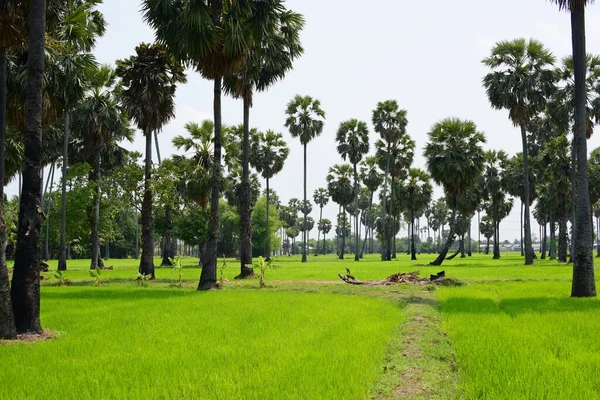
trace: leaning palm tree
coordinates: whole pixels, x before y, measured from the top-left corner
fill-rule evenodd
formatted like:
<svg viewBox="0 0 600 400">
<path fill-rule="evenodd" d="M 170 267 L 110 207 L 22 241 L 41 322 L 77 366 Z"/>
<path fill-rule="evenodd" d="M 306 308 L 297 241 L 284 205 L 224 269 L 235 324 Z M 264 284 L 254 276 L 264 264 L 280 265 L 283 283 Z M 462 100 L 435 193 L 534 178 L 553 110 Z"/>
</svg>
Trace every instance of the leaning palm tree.
<svg viewBox="0 0 600 400">
<path fill-rule="evenodd" d="M 250 151 L 250 162 L 262 176 L 266 181 L 266 225 L 268 233 L 269 219 L 269 203 L 271 191 L 269 187 L 269 180 L 275 175 L 280 172 L 283 167 L 289 153 L 289 149 L 281 134 L 269 130 L 263 134 L 259 132 L 253 135 Z M 270 259 L 270 240 L 266 240 L 266 247 L 265 252 L 267 261 Z M 245 275 L 250 275 L 250 272 L 245 272 Z M 251 268 L 244 266 L 244 268 Z"/>
<path fill-rule="evenodd" d="M 353 119 L 341 123 L 336 135 L 336 140 L 338 144 L 337 149 L 343 160 L 348 160 L 353 165 L 354 177 L 354 193 L 356 214 L 355 217 L 355 261 L 359 261 L 360 257 L 359 246 L 359 236 L 358 207 L 359 177 L 357 165 L 369 151 L 369 137 L 367 123 Z"/>
<path fill-rule="evenodd" d="M 384 178 L 384 183 L 382 196 L 383 202 L 380 231 L 384 233 L 382 238 L 387 241 L 387 246 L 382 245 L 382 261 L 391 261 L 391 242 L 389 237 L 385 233 L 389 231 L 385 226 L 387 220 L 386 215 L 386 205 L 387 197 L 388 177 L 390 173 L 390 164 L 392 160 L 392 149 L 406 134 L 406 127 L 408 123 L 406 114 L 406 110 L 400 109 L 395 100 L 388 100 L 383 102 L 379 102 L 372 114 L 372 121 L 374 126 L 374 130 L 380 135 L 387 150 L 386 164 Z"/>
<path fill-rule="evenodd" d="M 452 214 L 449 224 L 449 231 L 447 240 L 438 257 L 430 265 L 441 265 L 447 253 L 455 238 L 457 209 L 460 196 L 464 196 L 473 186 L 483 171 L 484 152 L 480 145 L 486 141 L 483 133 L 479 132 L 474 122 L 452 118 L 448 118 L 434 124 L 429 133 L 429 141 L 426 145 L 423 153 L 426 160 L 428 170 L 433 180 L 444 188 L 449 206 L 452 210 Z"/>
<path fill-rule="evenodd" d="M 217 246 L 220 236 L 219 201 L 221 197 L 221 173 L 222 139 L 221 97 L 223 77 L 235 74 L 245 65 L 246 58 L 255 43 L 260 43 L 263 35 L 267 33 L 281 6 L 280 2 L 232 2 L 201 0 L 143 0 L 142 7 L 144 18 L 156 32 L 157 39 L 168 47 L 169 51 L 179 60 L 190 64 L 205 78 L 214 81 L 214 162 L 211 177 L 210 216 L 205 258 L 206 263 L 202 270 L 197 290 L 208 290 L 216 287 Z"/>
<path fill-rule="evenodd" d="M 493 70 L 483 78 L 483 83 L 492 107 L 499 109 L 508 109 L 510 118 L 514 125 L 520 127 L 524 161 L 523 194 L 525 213 L 524 218 L 525 240 L 525 264 L 529 265 L 533 263 L 534 256 L 531 239 L 529 187 L 529 168 L 527 127 L 532 118 L 545 109 L 549 98 L 555 90 L 556 72 L 550 68 L 555 60 L 553 55 L 547 50 L 541 42 L 534 40 L 517 39 L 497 43 L 492 50 L 490 56 L 482 62 Z"/>
<path fill-rule="evenodd" d="M 322 133 L 324 124 L 325 113 L 321 108 L 320 101 L 309 96 L 303 96 L 297 95 L 288 103 L 286 111 L 287 117 L 285 125 L 289 130 L 292 137 L 298 137 L 304 149 L 304 180 L 303 184 L 304 192 L 304 202 L 307 202 L 306 178 L 307 180 L 307 144 Z M 302 262 L 307 262 L 306 248 L 305 246 L 302 256 Z M 304 223 L 306 224 L 307 215 L 304 213 Z M 303 243 L 307 239 L 303 237 Z"/>
<path fill-rule="evenodd" d="M 314 191 L 313 198 L 315 204 L 319 206 L 320 210 L 319 222 L 317 223 L 319 227 L 320 226 L 322 219 L 323 207 L 328 204 L 329 200 L 329 194 L 325 188 L 319 188 Z M 319 252 L 319 248 L 320 236 L 321 229 L 318 229 L 318 234 L 317 245 L 315 253 L 318 257 Z"/>
<path fill-rule="evenodd" d="M 127 59 L 117 61 L 117 75 L 121 78 L 122 88 L 121 97 L 124 109 L 142 132 L 146 138 L 145 161 L 144 192 L 142 204 L 142 252 L 139 269 L 141 274 L 155 277 L 154 270 L 153 254 L 154 250 L 151 177 L 152 165 L 152 140 L 153 134 L 160 130 L 167 122 L 175 116 L 175 104 L 174 100 L 177 83 L 186 83 L 184 68 L 168 53 L 166 48 L 157 43 L 153 44 L 142 43 L 135 48 L 136 54 Z"/>
<path fill-rule="evenodd" d="M 354 201 L 356 194 L 354 190 L 353 177 L 353 167 L 347 164 L 337 165 L 337 164 L 330 168 L 329 173 L 326 178 L 328 183 L 328 192 L 330 193 L 332 200 L 338 204 L 342 209 L 343 216 L 340 224 L 345 228 L 347 224 L 346 219 L 346 207 Z M 342 243 L 339 258 L 344 260 L 344 254 L 346 233 L 346 229 L 341 230 Z"/>
</svg>

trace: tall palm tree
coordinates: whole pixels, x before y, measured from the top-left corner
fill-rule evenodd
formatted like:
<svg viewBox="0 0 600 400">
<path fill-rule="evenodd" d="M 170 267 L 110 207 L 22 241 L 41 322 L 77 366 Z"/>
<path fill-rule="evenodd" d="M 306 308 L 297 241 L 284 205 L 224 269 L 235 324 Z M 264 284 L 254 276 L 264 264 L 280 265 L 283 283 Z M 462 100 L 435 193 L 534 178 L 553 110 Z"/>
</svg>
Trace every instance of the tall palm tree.
<svg viewBox="0 0 600 400">
<path fill-rule="evenodd" d="M 325 113 L 321 108 L 320 101 L 309 96 L 303 96 L 297 95 L 288 103 L 286 111 L 287 117 L 285 124 L 293 138 L 298 137 L 304 149 L 304 180 L 303 184 L 304 192 L 304 202 L 307 202 L 307 190 L 306 186 L 307 172 L 307 144 L 322 133 L 324 124 Z M 302 262 L 307 262 L 306 245 L 303 250 L 302 258 Z M 304 222 L 306 225 L 307 214 L 304 214 Z M 303 236 L 303 242 L 306 243 L 306 238 Z"/>
<path fill-rule="evenodd" d="M 411 260 L 416 260 L 415 237 L 415 217 L 424 211 L 430 203 L 433 191 L 429 175 L 422 170 L 414 168 L 409 168 L 407 179 L 399 185 L 398 196 L 403 199 L 404 209 L 408 211 L 410 216 L 410 246 Z"/>
<path fill-rule="evenodd" d="M 259 132 L 253 135 L 250 153 L 250 162 L 262 176 L 266 181 L 266 229 L 268 233 L 269 221 L 269 203 L 271 191 L 269 187 L 269 180 L 275 175 L 280 172 L 283 167 L 289 153 L 289 149 L 281 134 L 269 130 L 263 134 Z M 267 239 L 265 253 L 267 261 L 270 259 L 270 240 Z M 248 267 L 244 266 L 243 268 L 252 269 Z M 249 275 L 249 271 L 244 274 Z M 245 269 L 242 269 L 243 274 Z"/>
<path fill-rule="evenodd" d="M 314 191 L 313 198 L 315 204 L 319 206 L 320 210 L 320 214 L 318 223 L 318 227 L 321 225 L 323 209 L 324 206 L 328 204 L 329 200 L 329 194 L 326 188 L 319 188 Z M 319 248 L 320 236 L 321 229 L 319 227 L 318 232 L 317 247 L 315 253 L 318 257 L 319 252 Z"/>
<path fill-rule="evenodd" d="M 300 43 L 300 33 L 304 25 L 304 19 L 301 15 L 285 8 L 282 0 L 274 0 L 275 16 L 268 25 L 265 32 L 260 36 L 260 40 L 255 41 L 245 58 L 245 62 L 242 68 L 235 73 L 224 78 L 223 83 L 225 91 L 235 97 L 243 99 L 242 170 L 242 182 L 239 211 L 240 217 L 240 255 L 241 273 L 235 278 L 243 278 L 253 275 L 253 269 L 246 266 L 252 263 L 252 208 L 249 200 L 250 181 L 249 174 L 250 134 L 249 119 L 250 109 L 253 104 L 253 95 L 255 91 L 261 92 L 266 90 L 278 81 L 284 78 L 286 73 L 292 69 L 293 61 L 303 53 L 303 49 Z"/>
<path fill-rule="evenodd" d="M 555 90 L 556 72 L 550 68 L 555 60 L 553 55 L 547 50 L 541 42 L 534 40 L 517 39 L 497 43 L 492 50 L 490 57 L 484 59 L 483 63 L 493 71 L 483 78 L 483 83 L 492 107 L 499 109 L 508 109 L 510 118 L 514 125 L 520 127 L 523 152 L 524 167 L 523 184 L 525 244 L 525 264 L 529 265 L 533 263 L 534 256 L 531 239 L 529 185 L 529 165 L 527 131 L 527 127 L 532 118 L 544 110 L 547 104 L 548 99 Z"/>
<path fill-rule="evenodd" d="M 346 225 L 346 207 L 354 201 L 356 194 L 354 190 L 353 177 L 353 166 L 346 164 L 339 165 L 337 164 L 329 169 L 329 173 L 326 178 L 328 183 L 328 192 L 330 193 L 332 200 L 342 207 L 343 215 L 341 224 L 344 228 Z M 345 242 L 346 234 L 346 229 L 341 230 L 342 243 L 339 258 L 344 259 Z"/>
<path fill-rule="evenodd" d="M 216 287 L 217 246 L 219 238 L 219 203 L 221 192 L 222 123 L 221 112 L 221 98 L 223 77 L 233 75 L 242 69 L 246 62 L 246 58 L 256 43 L 260 43 L 264 34 L 270 32 L 271 25 L 281 7 L 280 2 L 231 2 L 207 0 L 143 0 L 142 7 L 144 18 L 156 32 L 157 39 L 168 47 L 170 53 L 180 60 L 189 63 L 205 78 L 214 81 L 214 160 L 211 181 L 210 216 L 206 252 L 206 263 L 202 270 L 197 290 L 208 290 Z"/>
<path fill-rule="evenodd" d="M 400 109 L 396 100 L 388 100 L 383 102 L 379 102 L 372 114 L 372 122 L 374 126 L 374 130 L 380 135 L 387 149 L 386 164 L 384 178 L 384 184 L 382 194 L 383 201 L 382 214 L 380 219 L 382 226 L 380 229 L 383 234 L 382 238 L 386 240 L 387 246 L 382 245 L 382 261 L 391 261 L 391 242 L 386 232 L 390 231 L 385 226 L 387 221 L 386 214 L 386 208 L 388 179 L 390 172 L 390 164 L 392 160 L 392 149 L 406 134 L 406 127 L 408 123 L 406 110 Z"/>
<path fill-rule="evenodd" d="M 358 164 L 369 151 L 369 135 L 367 125 L 365 122 L 352 119 L 341 123 L 336 135 L 336 140 L 338 144 L 337 149 L 343 160 L 347 160 L 353 165 L 354 177 L 355 218 L 355 261 L 359 261 L 360 257 L 359 246 L 359 240 L 358 203 L 359 181 Z"/>
<path fill-rule="evenodd" d="M 460 196 L 464 196 L 473 186 L 483 171 L 484 159 L 484 152 L 480 145 L 486 141 L 483 133 L 479 132 L 474 122 L 455 118 L 448 118 L 434 124 L 428 135 L 430 140 L 426 145 L 423 153 L 426 160 L 428 170 L 433 180 L 444 188 L 449 206 L 452 210 L 452 214 L 449 224 L 449 231 L 447 240 L 438 257 L 429 265 L 441 265 L 447 253 L 455 238 L 456 226 L 456 215 Z"/>
<path fill-rule="evenodd" d="M 325 218 L 325 219 L 320 220 L 317 226 L 319 231 L 323 232 L 323 239 L 322 254 L 324 255 L 326 251 L 326 240 L 325 242 L 326 234 L 331 230 L 332 226 L 331 222 L 330 220 Z"/>
<path fill-rule="evenodd" d="M 146 138 L 145 159 L 144 194 L 142 204 L 142 252 L 139 270 L 142 274 L 155 278 L 153 256 L 154 250 L 151 177 L 152 165 L 152 138 L 154 133 L 158 131 L 171 119 L 175 116 L 175 104 L 174 99 L 177 84 L 186 82 L 183 66 L 171 56 L 163 45 L 157 43 L 153 44 L 142 43 L 134 49 L 136 54 L 124 60 L 118 60 L 116 72 L 121 79 L 123 87 L 120 96 L 122 100 L 124 109 Z"/>
<path fill-rule="evenodd" d="M 90 77 L 92 88 L 73 111 L 73 118 L 72 125 L 74 133 L 81 141 L 84 150 L 82 156 L 91 161 L 92 169 L 90 180 L 94 187 L 94 202 L 92 220 L 92 233 L 90 243 L 92 261 L 89 269 L 97 269 L 99 261 L 99 238 L 100 192 L 102 165 L 102 158 L 107 155 L 114 144 L 124 139 L 131 141 L 132 135 L 127 118 L 119 103 L 114 88 L 116 76 L 113 70 L 107 66 L 102 66 Z"/>
<path fill-rule="evenodd" d="M 42 103 L 44 64 L 44 53 L 46 18 L 46 0 L 31 0 L 29 6 L 29 41 L 27 67 L 27 87 L 25 105 L 26 114 L 25 125 L 25 163 L 23 171 L 23 183 L 20 200 L 17 244 L 11 289 L 11 298 L 15 325 L 17 332 L 41 332 L 40 313 L 40 287 L 39 268 L 41 261 L 41 215 L 40 210 L 42 185 L 40 172 L 42 164 L 40 155 L 42 146 Z"/>
</svg>

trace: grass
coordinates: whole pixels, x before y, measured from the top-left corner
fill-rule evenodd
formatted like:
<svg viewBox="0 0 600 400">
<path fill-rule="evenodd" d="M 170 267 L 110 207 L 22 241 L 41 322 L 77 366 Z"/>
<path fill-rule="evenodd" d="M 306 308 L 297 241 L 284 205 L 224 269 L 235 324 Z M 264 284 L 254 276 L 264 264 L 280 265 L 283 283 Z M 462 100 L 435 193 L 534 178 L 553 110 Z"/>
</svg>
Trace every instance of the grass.
<svg viewBox="0 0 600 400">
<path fill-rule="evenodd" d="M 175 287 L 178 275 L 169 268 L 157 268 L 157 278 L 146 289 L 134 283 L 138 260 L 108 260 L 115 269 L 102 271 L 103 287 L 94 287 L 88 272 L 89 260 L 71 260 L 65 276 L 73 285 L 59 288 L 51 273 L 43 274 L 51 279 L 42 282 L 42 324 L 61 333 L 53 342 L 0 346 L 0 381 L 12 383 L 0 386 L 0 398 L 199 398 L 414 399 L 583 399 L 600 398 L 600 299 L 569 299 L 572 265 L 537 259 L 534 266 L 524 266 L 519 253 L 503 253 L 500 261 L 481 255 L 444 262 L 442 267 L 423 266 L 434 257 L 422 253 L 416 263 L 403 253 L 393 262 L 381 262 L 376 254 L 355 263 L 349 255 L 348 260 L 338 260 L 333 256 L 311 256 L 308 263 L 302 265 L 299 256 L 275 258 L 280 268 L 266 270 L 267 288 L 258 289 L 258 280 L 233 281 L 240 268 L 235 260 L 229 260 L 225 275 L 230 281 L 218 292 L 200 293 L 194 291 L 200 272 L 195 258 L 184 259 L 184 289 Z M 420 270 L 423 277 L 444 269 L 447 275 L 467 282 L 467 287 L 435 289 L 420 286 L 370 287 L 342 284 L 337 275 L 348 267 L 359 280 L 380 280 L 393 273 Z M 50 261 L 50 269 L 56 268 L 56 261 Z"/>
<path fill-rule="evenodd" d="M 138 288 L 115 284 L 115 288 L 45 287 L 42 294 L 44 326 L 63 333 L 60 339 L 42 343 L 0 347 L 0 367 L 2 381 L 12 383 L 0 385 L 0 399 L 36 398 L 53 399 L 76 398 L 80 399 L 189 398 L 219 399 L 302 398 L 345 399 L 365 398 L 380 372 L 380 364 L 392 333 L 402 321 L 402 311 L 398 302 L 360 296 L 342 296 L 324 293 L 300 293 L 242 290 L 201 293 L 190 290 Z"/>
</svg>

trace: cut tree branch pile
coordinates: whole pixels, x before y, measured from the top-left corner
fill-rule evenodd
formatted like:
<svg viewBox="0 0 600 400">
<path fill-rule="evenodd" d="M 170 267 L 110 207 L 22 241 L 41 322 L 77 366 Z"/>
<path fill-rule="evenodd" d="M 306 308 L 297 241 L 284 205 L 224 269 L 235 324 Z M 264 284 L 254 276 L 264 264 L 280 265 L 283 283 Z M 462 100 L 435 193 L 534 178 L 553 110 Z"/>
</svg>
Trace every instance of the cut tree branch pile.
<svg viewBox="0 0 600 400">
<path fill-rule="evenodd" d="M 371 281 L 361 281 L 352 276 L 349 269 L 347 267 L 346 270 L 347 274 L 337 274 L 345 283 L 356 285 L 381 286 L 387 286 L 401 284 L 409 284 L 420 285 L 433 284 L 447 286 L 462 286 L 461 282 L 453 278 L 445 277 L 445 271 L 442 271 L 437 274 L 430 275 L 430 278 L 419 278 L 420 271 L 416 271 L 404 273 L 398 273 L 388 276 L 385 280 Z"/>
</svg>

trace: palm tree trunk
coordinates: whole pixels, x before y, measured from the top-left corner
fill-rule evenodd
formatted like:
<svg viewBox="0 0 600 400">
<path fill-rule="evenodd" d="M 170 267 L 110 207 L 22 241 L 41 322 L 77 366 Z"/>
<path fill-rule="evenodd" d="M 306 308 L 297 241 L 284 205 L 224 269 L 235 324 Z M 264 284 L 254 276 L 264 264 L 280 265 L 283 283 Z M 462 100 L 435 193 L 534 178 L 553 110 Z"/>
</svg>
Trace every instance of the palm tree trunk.
<svg viewBox="0 0 600 400">
<path fill-rule="evenodd" d="M 269 218 L 269 204 L 270 200 L 269 187 L 269 180 L 267 177 L 266 182 L 266 260 L 269 262 L 271 253 L 270 248 L 270 239 Z M 250 254 L 250 259 L 248 264 L 252 264 L 252 260 L 251 253 Z"/>
<path fill-rule="evenodd" d="M 410 227 L 411 225 L 410 234 L 410 244 L 411 260 L 417 260 L 416 255 L 415 247 L 414 230 L 414 224 L 415 226 L 414 219 L 414 213 L 411 209 L 411 222 Z"/>
<path fill-rule="evenodd" d="M 304 195 L 304 201 L 303 206 L 306 204 L 307 198 L 307 142 L 304 145 L 304 181 L 303 185 Z M 306 250 L 307 232 L 303 231 L 303 244 L 302 261 L 303 263 L 307 262 Z M 304 227 L 308 226 L 307 225 L 307 213 L 303 212 L 304 223 Z M 306 209 L 303 207 L 304 211 Z"/>
<path fill-rule="evenodd" d="M 358 197 L 358 176 L 357 165 L 355 162 L 353 166 L 354 168 L 354 182 L 355 204 L 355 214 L 356 212 L 355 219 L 355 249 L 354 253 L 355 253 L 354 261 L 359 261 L 360 259 L 359 242 L 360 244 L 359 231 L 359 220 Z"/>
<path fill-rule="evenodd" d="M 155 278 L 153 258 L 154 254 L 153 222 L 152 209 L 152 194 L 150 185 L 152 166 L 152 132 L 146 132 L 145 166 L 144 183 L 144 191 L 142 205 L 142 251 L 139 272 L 145 275 L 150 275 L 153 280 Z"/>
<path fill-rule="evenodd" d="M 392 224 L 388 231 L 386 235 L 386 240 L 387 248 L 386 252 L 388 256 L 388 261 L 391 261 L 391 259 L 396 257 L 395 250 L 392 257 L 392 236 L 395 236 L 395 217 L 393 213 L 394 191 L 394 177 L 392 174 L 391 178 L 390 199 L 389 210 L 388 214 L 391 220 Z"/>
<path fill-rule="evenodd" d="M 319 254 L 320 234 L 322 230 L 318 229 L 318 233 L 317 244 L 315 254 L 315 256 L 318 256 Z M 321 226 L 322 222 L 322 215 L 323 205 L 320 205 L 320 214 L 318 227 Z"/>
<path fill-rule="evenodd" d="M 586 76 L 585 12 L 585 2 L 575 2 L 578 4 L 572 5 L 571 17 L 573 56 L 575 87 L 575 129 L 577 160 L 577 175 L 576 184 L 577 192 L 575 197 L 576 209 L 574 239 L 575 239 L 574 254 L 573 277 L 571 293 L 571 297 L 596 297 L 592 243 L 593 237 L 591 223 L 591 212 L 589 195 L 586 130 L 587 124 L 586 109 L 585 109 L 587 98 L 585 82 Z"/>
<path fill-rule="evenodd" d="M 163 238 L 161 242 L 161 254 L 162 258 L 161 263 L 161 267 L 173 266 L 171 261 L 175 256 L 175 249 L 172 231 L 173 230 L 172 211 L 170 205 L 165 205 L 165 230 Z M 158 163 L 160 166 L 162 159 L 161 160 L 160 146 L 158 140 L 158 134 L 156 130 L 153 133 Z M 107 248 L 107 255 L 108 253 L 108 246 Z"/>
<path fill-rule="evenodd" d="M 485 254 L 488 255 L 489 253 L 490 242 L 490 238 L 488 236 L 485 250 Z"/>
<path fill-rule="evenodd" d="M 40 313 L 40 286 L 39 269 L 41 261 L 41 244 L 40 240 L 41 220 L 41 194 L 42 184 L 40 176 L 41 166 L 42 128 L 42 103 L 44 60 L 46 5 L 46 0 L 30 0 L 29 57 L 27 64 L 27 72 L 28 80 L 26 92 L 25 107 L 26 116 L 25 125 L 23 184 L 20 201 L 17 243 L 11 290 L 11 297 L 16 328 L 17 332 L 41 332 Z"/>
<path fill-rule="evenodd" d="M 448 252 L 454 241 L 455 237 L 456 210 L 457 209 L 453 209 L 449 226 L 449 230 L 448 235 L 446 242 L 444 246 L 441 250 L 437 258 L 432 262 L 428 265 L 437 266 L 441 266 Z M 454 204 L 456 204 L 456 196 L 454 196 Z"/>
<path fill-rule="evenodd" d="M 461 256 L 460 258 L 466 258 L 465 251 L 465 246 L 464 242 L 465 240 L 465 236 L 464 233 L 461 237 L 459 249 Z"/>
<path fill-rule="evenodd" d="M 0 339 L 16 339 L 16 330 L 11 301 L 10 296 L 10 289 L 8 271 L 6 260 L 6 248 L 8 240 L 7 227 L 4 220 L 4 178 L 6 123 L 6 103 L 7 63 L 6 52 L 4 48 L 0 47 Z M 3 0 L 0 9 L 5 9 L 6 4 Z"/>
<path fill-rule="evenodd" d="M 206 251 L 199 283 L 198 290 L 207 290 L 216 288 L 217 278 L 217 271 L 216 267 L 217 261 L 217 249 L 219 237 L 219 208 L 221 177 L 222 126 L 221 113 L 221 105 L 222 77 L 218 76 L 214 81 L 214 102 L 213 106 L 214 116 L 214 162 L 211 179 L 210 217 L 207 238 Z"/>
<path fill-rule="evenodd" d="M 597 237 L 596 244 L 596 250 L 597 252 L 596 257 L 600 257 L 600 217 L 597 217 L 596 220 L 596 239 Z"/>
<path fill-rule="evenodd" d="M 91 262 L 90 269 L 94 270 L 99 266 L 98 262 L 99 254 L 99 216 L 100 194 L 100 190 L 101 174 L 100 170 L 101 166 L 101 152 L 99 149 L 94 156 L 94 169 L 92 177 L 95 184 L 94 193 L 94 205 L 92 217 L 92 232 L 90 240 L 90 244 Z"/>
<path fill-rule="evenodd" d="M 342 209 L 343 214 L 342 223 L 341 235 L 342 239 L 341 246 L 339 254 L 339 259 L 344 259 L 345 249 L 345 242 L 346 234 L 345 236 L 346 230 L 346 210 L 344 206 Z"/>
<path fill-rule="evenodd" d="M 549 255 L 549 259 L 551 260 L 555 260 L 556 258 L 556 236 L 555 232 L 556 228 L 555 223 L 553 218 L 551 216 L 550 221 L 550 240 Z"/>
<path fill-rule="evenodd" d="M 50 185 L 48 194 L 47 199 L 47 203 L 45 213 L 46 217 L 45 224 L 45 228 L 46 230 L 45 235 L 44 258 L 46 261 L 50 259 L 49 242 L 49 233 L 50 221 L 49 216 L 51 211 L 52 201 L 51 194 L 52 196 L 52 184 L 54 180 L 55 164 L 53 163 L 50 169 L 49 185 Z"/>
<path fill-rule="evenodd" d="M 521 252 L 521 256 L 524 256 L 524 253 L 525 249 L 523 245 L 523 237 L 524 239 L 523 232 L 523 228 L 524 230 L 523 223 L 523 218 L 524 204 L 522 200 L 521 199 L 520 210 L 520 242 Z"/>
<path fill-rule="evenodd" d="M 494 220 L 494 244 L 493 255 L 493 259 L 500 259 L 500 250 L 499 246 L 500 242 L 499 237 L 499 221 Z"/>
<path fill-rule="evenodd" d="M 524 206 L 524 239 L 525 265 L 532 265 L 534 257 L 531 238 L 530 206 L 529 179 L 529 164 L 527 140 L 526 129 L 524 124 L 520 124 L 522 140 L 524 172 L 523 185 L 524 191 L 522 199 Z M 523 246 L 521 246 L 522 250 Z"/>
<path fill-rule="evenodd" d="M 388 157 L 387 155 L 386 169 L 384 179 L 384 184 L 382 196 L 382 201 L 381 226 L 381 238 L 382 236 L 381 245 L 381 261 L 391 261 L 390 255 L 388 251 L 388 247 L 383 243 L 386 243 L 387 234 L 386 219 L 386 200 L 388 180 L 391 158 L 391 145 L 392 144 L 388 143 L 387 150 Z"/>
<path fill-rule="evenodd" d="M 252 222 L 251 217 L 252 209 L 250 189 L 249 156 L 250 137 L 249 130 L 249 124 L 250 102 L 248 96 L 243 96 L 243 128 L 242 151 L 242 175 L 240 203 L 239 211 L 240 221 L 239 225 L 240 229 L 240 274 L 236 276 L 236 279 L 243 279 L 254 275 L 254 270 L 246 265 L 252 265 Z M 267 194 L 267 245 L 266 260 L 270 259 L 269 243 L 268 216 L 268 191 Z"/>
<path fill-rule="evenodd" d="M 571 231 L 570 258 L 569 262 L 573 262 L 575 241 L 576 223 L 576 211 L 577 177 L 577 162 L 576 143 L 577 141 L 576 134 L 574 131 L 574 136 L 572 141 L 571 154 L 571 192 L 572 196 L 571 203 Z"/>
<path fill-rule="evenodd" d="M 567 249 L 568 245 L 567 244 L 568 240 L 567 239 L 567 221 L 566 217 L 561 217 L 559 220 L 559 228 L 558 251 L 558 260 L 561 262 L 567 262 Z"/>
<path fill-rule="evenodd" d="M 546 242 L 547 244 L 546 228 L 547 226 L 545 222 L 544 225 L 542 229 L 542 238 L 543 238 L 541 242 L 541 254 L 540 259 L 546 259 Z"/>
<path fill-rule="evenodd" d="M 67 198 L 66 185 L 67 179 L 68 157 L 68 147 L 70 132 L 70 112 L 65 110 L 64 135 L 63 144 L 62 167 L 61 203 L 61 216 L 60 239 L 59 252 L 58 271 L 67 271 L 66 250 L 66 202 Z"/>
<path fill-rule="evenodd" d="M 361 254 L 361 257 L 363 257 L 366 247 L 367 242 L 369 238 L 369 228 L 371 224 L 370 220 L 371 216 L 372 207 L 374 192 L 371 192 L 369 208 L 368 209 L 368 213 L 366 217 L 365 218 L 365 237 L 363 243 Z"/>
</svg>

